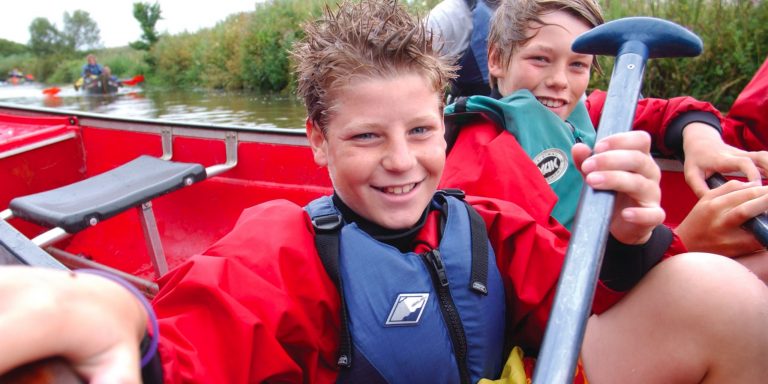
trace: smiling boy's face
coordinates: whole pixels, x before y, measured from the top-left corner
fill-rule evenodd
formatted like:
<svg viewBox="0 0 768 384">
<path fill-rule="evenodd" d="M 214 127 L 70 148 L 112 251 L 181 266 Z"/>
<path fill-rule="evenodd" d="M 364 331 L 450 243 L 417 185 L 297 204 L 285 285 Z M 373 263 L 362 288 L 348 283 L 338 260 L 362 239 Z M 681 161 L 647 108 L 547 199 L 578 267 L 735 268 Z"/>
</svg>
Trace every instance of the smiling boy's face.
<svg viewBox="0 0 768 384">
<path fill-rule="evenodd" d="M 414 74 L 406 74 L 384 79 L 380 78 L 360 80 L 336 92 L 333 109 L 324 135 L 315 124 L 308 122 L 307 133 L 316 163 L 321 166 L 327 166 L 335 191 L 348 206 L 361 216 L 385 228 L 396 229 L 408 228 L 417 222 L 435 192 L 444 167 L 446 146 L 440 96 L 425 78 Z"/>
<path fill-rule="evenodd" d="M 593 56 L 575 53 L 571 49 L 571 45 L 577 36 L 591 29 L 588 23 L 564 11 L 555 11 L 540 16 L 545 25 L 541 26 L 537 24 L 528 29 L 528 36 L 533 36 L 526 44 L 519 46 L 512 54 L 508 63 L 503 63 L 497 52 L 492 52 L 489 58 L 489 71 L 498 80 L 496 85 L 501 95 L 506 96 L 520 89 L 528 89 L 545 106 L 564 120 L 570 115 L 587 88 L 590 78 L 590 72 Z"/>
</svg>

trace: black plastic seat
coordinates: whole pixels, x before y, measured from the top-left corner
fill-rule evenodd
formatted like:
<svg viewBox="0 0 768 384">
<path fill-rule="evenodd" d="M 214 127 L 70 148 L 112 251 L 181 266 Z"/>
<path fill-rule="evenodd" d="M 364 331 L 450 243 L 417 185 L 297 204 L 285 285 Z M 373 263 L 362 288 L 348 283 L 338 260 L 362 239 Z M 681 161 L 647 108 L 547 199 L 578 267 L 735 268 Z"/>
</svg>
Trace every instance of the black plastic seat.
<svg viewBox="0 0 768 384">
<path fill-rule="evenodd" d="M 10 208 L 14 216 L 48 227 L 59 227 L 70 233 L 75 233 L 126 210 L 150 201 L 155 198 L 183 187 L 205 179 L 206 175 L 204 167 L 199 164 L 167 161 L 149 156 L 140 156 L 132 161 L 106 172 L 75 183 L 52 190 L 16 198 L 10 201 Z"/>
</svg>

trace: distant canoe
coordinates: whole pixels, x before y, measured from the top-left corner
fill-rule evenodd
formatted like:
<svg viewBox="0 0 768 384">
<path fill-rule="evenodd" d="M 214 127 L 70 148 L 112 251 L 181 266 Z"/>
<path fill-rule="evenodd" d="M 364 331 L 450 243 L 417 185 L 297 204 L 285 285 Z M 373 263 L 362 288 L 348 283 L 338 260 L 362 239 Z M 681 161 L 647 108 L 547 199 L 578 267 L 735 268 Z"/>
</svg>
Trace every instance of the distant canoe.
<svg viewBox="0 0 768 384">
<path fill-rule="evenodd" d="M 102 75 L 103 76 L 90 76 L 85 78 L 79 87 L 84 92 L 90 95 L 100 95 L 117 93 L 120 83 L 115 77 L 110 78 Z"/>
</svg>

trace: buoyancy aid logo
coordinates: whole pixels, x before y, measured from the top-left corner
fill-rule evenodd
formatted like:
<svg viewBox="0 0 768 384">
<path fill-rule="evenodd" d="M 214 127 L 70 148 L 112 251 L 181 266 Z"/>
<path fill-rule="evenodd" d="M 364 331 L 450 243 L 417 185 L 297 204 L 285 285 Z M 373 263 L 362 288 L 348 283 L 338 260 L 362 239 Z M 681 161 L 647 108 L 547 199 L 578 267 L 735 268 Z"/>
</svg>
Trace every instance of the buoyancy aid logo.
<svg viewBox="0 0 768 384">
<path fill-rule="evenodd" d="M 539 153 L 533 160 L 548 183 L 551 184 L 560 179 L 568 168 L 568 161 L 565 152 L 557 148 L 550 148 Z"/>
<path fill-rule="evenodd" d="M 429 293 L 404 293 L 398 295 L 386 321 L 387 326 L 413 325 L 418 324 L 429 297 Z"/>
</svg>

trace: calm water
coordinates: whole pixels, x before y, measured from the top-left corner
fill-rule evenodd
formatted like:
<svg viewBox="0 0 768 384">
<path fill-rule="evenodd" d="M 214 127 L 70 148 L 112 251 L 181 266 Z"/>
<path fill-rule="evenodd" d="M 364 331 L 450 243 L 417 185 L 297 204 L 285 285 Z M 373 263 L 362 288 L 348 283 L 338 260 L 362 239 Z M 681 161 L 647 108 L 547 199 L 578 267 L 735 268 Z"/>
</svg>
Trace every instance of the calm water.
<svg viewBox="0 0 768 384">
<path fill-rule="evenodd" d="M 56 97 L 45 96 L 42 92 L 44 86 L 35 84 L 27 85 L 16 85 L 0 84 L 0 102 L 30 106 L 82 111 L 117 116 L 151 119 L 155 118 L 176 121 L 292 129 L 303 129 L 306 114 L 301 102 L 292 97 L 259 95 L 242 93 L 204 90 L 189 90 L 155 89 L 148 87 L 122 87 L 116 95 L 102 96 L 88 96 L 74 90 L 71 85 L 60 86 L 61 90 Z"/>
</svg>

